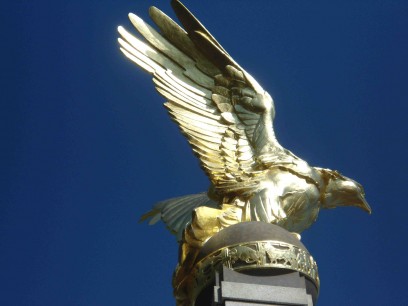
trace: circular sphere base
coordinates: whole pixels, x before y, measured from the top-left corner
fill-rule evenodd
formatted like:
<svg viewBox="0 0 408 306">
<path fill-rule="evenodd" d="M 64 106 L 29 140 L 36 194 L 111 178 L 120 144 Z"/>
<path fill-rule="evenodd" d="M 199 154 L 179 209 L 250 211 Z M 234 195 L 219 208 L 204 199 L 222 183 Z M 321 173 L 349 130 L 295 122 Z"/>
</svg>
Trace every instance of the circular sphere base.
<svg viewBox="0 0 408 306">
<path fill-rule="evenodd" d="M 224 229 L 215 235 L 205 243 L 197 257 L 195 268 L 197 283 L 203 283 L 197 293 L 196 306 L 212 305 L 215 280 L 211 274 L 221 273 L 226 268 L 232 270 L 238 278 L 244 278 L 260 284 L 270 281 L 277 283 L 290 278 L 289 274 L 304 276 L 306 291 L 316 303 L 319 287 L 319 280 L 316 263 L 303 244 L 294 234 L 276 225 L 260 222 L 243 222 Z"/>
</svg>

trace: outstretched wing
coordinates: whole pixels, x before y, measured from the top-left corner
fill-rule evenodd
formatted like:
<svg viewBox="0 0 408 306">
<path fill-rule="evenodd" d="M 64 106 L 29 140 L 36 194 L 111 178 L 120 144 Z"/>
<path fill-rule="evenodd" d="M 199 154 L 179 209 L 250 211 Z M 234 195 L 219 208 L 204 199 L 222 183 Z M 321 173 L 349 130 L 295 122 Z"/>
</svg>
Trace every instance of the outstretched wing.
<svg viewBox="0 0 408 306">
<path fill-rule="evenodd" d="M 119 38 L 122 52 L 130 59 L 152 75 L 157 90 L 169 101 L 165 103 L 171 117 L 179 126 L 182 132 L 187 138 L 195 153 L 200 159 L 201 165 L 215 187 L 222 194 L 238 191 L 243 192 L 250 191 L 257 187 L 266 167 L 281 156 L 286 154 L 275 138 L 272 125 L 274 114 L 273 100 L 251 76 L 240 67 L 192 14 L 178 1 L 173 0 L 172 5 L 185 30 L 155 7 L 150 7 L 150 15 L 160 31 L 158 32 L 134 14 L 128 14 L 132 23 L 146 41 L 145 43 L 128 32 L 122 27 L 117 28 L 123 38 Z"/>
</svg>

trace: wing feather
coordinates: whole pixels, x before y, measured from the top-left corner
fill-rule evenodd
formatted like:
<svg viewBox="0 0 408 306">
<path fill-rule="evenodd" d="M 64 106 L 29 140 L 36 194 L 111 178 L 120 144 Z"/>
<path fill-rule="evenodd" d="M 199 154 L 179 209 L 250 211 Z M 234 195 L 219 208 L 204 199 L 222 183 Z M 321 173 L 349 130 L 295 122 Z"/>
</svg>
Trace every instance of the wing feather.
<svg viewBox="0 0 408 306">
<path fill-rule="evenodd" d="M 217 120 L 204 116 L 197 115 L 192 112 L 187 111 L 183 108 L 170 104 L 169 107 L 173 113 L 174 112 L 178 116 L 185 118 L 187 120 L 195 120 L 201 123 L 211 125 L 209 126 L 213 127 L 221 132 L 225 132 L 225 126 L 223 125 Z"/>
<path fill-rule="evenodd" d="M 157 91 L 165 97 L 171 101 L 171 103 L 176 104 L 196 113 L 201 114 L 205 114 L 205 115 L 210 117 L 215 116 L 218 118 L 217 114 L 220 112 L 216 109 L 207 105 L 198 104 L 194 105 L 190 101 L 186 100 L 182 100 L 183 98 L 176 92 L 170 92 L 168 91 L 164 88 L 156 87 Z M 156 83 L 154 79 L 152 80 Z"/>
<path fill-rule="evenodd" d="M 183 29 L 163 12 L 155 7 L 151 7 L 149 11 L 150 16 L 155 23 L 160 29 L 162 34 L 167 40 L 171 41 L 173 45 L 181 51 L 189 56 L 196 61 L 197 68 L 206 74 L 210 76 L 215 76 L 221 72 L 206 58 L 197 50 L 194 44 L 188 36 L 186 31 Z"/>
<path fill-rule="evenodd" d="M 141 221 L 143 221 L 150 218 L 149 224 L 153 224 L 162 219 L 171 232 L 177 235 L 179 241 L 181 240 L 183 231 L 186 225 L 191 222 L 192 215 L 192 211 L 197 207 L 204 205 L 215 208 L 217 207 L 217 203 L 213 200 L 209 199 L 206 192 L 174 198 L 157 203 L 152 210 L 141 217 Z"/>
<path fill-rule="evenodd" d="M 154 73 L 155 70 L 150 66 L 145 63 L 130 53 L 124 48 L 120 48 L 120 49 L 124 54 L 127 57 L 132 61 L 142 68 L 146 70 L 146 71 L 150 73 Z"/>
<path fill-rule="evenodd" d="M 274 137 L 272 124 L 266 127 L 265 122 L 272 122 L 266 116 L 273 116 L 274 112 L 272 99 L 250 75 L 240 67 L 195 17 L 178 0 L 173 0 L 172 4 L 185 30 L 154 6 L 150 10 L 150 16 L 158 27 L 161 34 L 134 14 L 128 14 L 131 22 L 146 41 L 138 39 L 121 27 L 117 28 L 123 38 L 119 38 L 122 52 L 134 62 L 152 75 L 157 90 L 168 100 L 165 104 L 170 116 L 179 126 L 191 145 L 194 153 L 200 159 L 202 167 L 217 190 L 223 194 L 236 191 L 249 192 L 256 187 L 264 174 L 262 165 L 259 164 L 259 154 L 269 154 L 269 147 L 275 148 L 280 146 Z M 162 218 L 169 217 L 171 227 L 179 227 L 184 221 L 175 217 L 181 212 L 185 203 L 181 199 L 171 212 L 162 214 Z M 270 160 L 269 157 L 262 160 Z"/>
<path fill-rule="evenodd" d="M 137 16 L 131 13 L 130 12 L 129 18 L 132 23 L 142 36 L 152 45 L 175 62 L 185 69 L 185 75 L 193 81 L 199 85 L 203 86 L 205 88 L 212 88 L 214 84 L 214 80 L 196 68 L 195 61 L 175 47 L 156 31 L 150 26 Z"/>
</svg>

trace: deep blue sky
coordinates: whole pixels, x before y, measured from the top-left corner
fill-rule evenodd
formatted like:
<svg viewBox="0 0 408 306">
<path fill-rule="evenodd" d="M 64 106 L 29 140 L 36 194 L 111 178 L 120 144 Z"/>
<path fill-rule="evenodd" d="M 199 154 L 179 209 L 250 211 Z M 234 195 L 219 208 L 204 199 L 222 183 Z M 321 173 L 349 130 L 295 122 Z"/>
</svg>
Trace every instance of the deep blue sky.
<svg viewBox="0 0 408 306">
<path fill-rule="evenodd" d="M 116 29 L 119 24 L 131 29 L 126 13 L 132 11 L 146 20 L 148 7 L 153 4 L 173 16 L 168 1 L 139 0 L 91 1 L 14 1 L 2 1 L 0 12 L 1 27 L 1 132 L 0 279 L 0 305 L 173 305 L 170 280 L 177 258 L 177 243 L 161 224 L 153 227 L 137 223 L 139 216 L 161 199 L 206 190 L 208 182 L 186 142 L 161 105 L 163 100 L 154 90 L 149 77 L 130 63 L 118 50 Z M 321 211 L 317 224 L 303 234 L 303 240 L 318 262 L 322 283 L 319 305 L 408 305 L 406 266 L 408 224 L 407 192 L 408 0 L 340 0 L 188 1 L 184 3 L 193 11 L 236 60 L 260 81 L 274 98 L 277 110 L 275 125 L 278 138 L 283 145 L 313 165 L 335 169 L 363 184 L 374 213 L 370 216 L 354 208 Z"/>
</svg>

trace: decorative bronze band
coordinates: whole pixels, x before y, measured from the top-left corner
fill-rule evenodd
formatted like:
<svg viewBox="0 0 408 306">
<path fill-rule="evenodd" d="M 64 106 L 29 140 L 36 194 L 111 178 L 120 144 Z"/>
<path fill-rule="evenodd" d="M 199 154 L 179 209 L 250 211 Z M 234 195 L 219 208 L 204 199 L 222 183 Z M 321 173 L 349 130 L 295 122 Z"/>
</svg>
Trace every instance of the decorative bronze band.
<svg viewBox="0 0 408 306">
<path fill-rule="evenodd" d="M 300 272 L 313 281 L 318 289 L 320 284 L 317 265 L 312 256 L 306 251 L 294 245 L 278 241 L 266 240 L 268 241 L 256 241 L 237 244 L 224 247 L 212 253 L 201 260 L 196 264 L 192 272 L 194 281 L 193 290 L 194 299 L 207 285 L 213 281 L 215 272 L 223 265 L 236 271 L 241 271 L 249 269 L 281 268 Z"/>
</svg>

